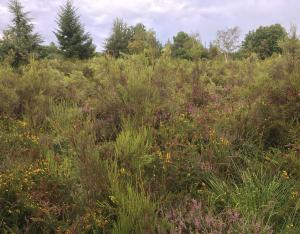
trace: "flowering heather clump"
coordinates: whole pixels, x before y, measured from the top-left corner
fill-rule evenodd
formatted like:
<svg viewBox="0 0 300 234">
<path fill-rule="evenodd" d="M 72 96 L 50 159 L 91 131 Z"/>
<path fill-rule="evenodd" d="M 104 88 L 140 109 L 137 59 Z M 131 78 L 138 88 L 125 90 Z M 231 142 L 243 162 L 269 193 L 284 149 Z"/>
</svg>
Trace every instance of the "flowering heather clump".
<svg viewBox="0 0 300 234">
<path fill-rule="evenodd" d="M 272 233 L 272 229 L 270 227 L 262 225 L 262 224 L 254 220 L 249 223 L 236 211 L 231 209 L 226 210 L 221 213 L 215 214 L 206 210 L 201 203 L 193 199 L 183 203 L 180 207 L 167 212 L 166 216 L 171 225 L 170 234 L 197 233 L 211 233 L 215 234 L 232 233 L 249 233 L 249 232 L 258 234 L 263 233 Z"/>
</svg>

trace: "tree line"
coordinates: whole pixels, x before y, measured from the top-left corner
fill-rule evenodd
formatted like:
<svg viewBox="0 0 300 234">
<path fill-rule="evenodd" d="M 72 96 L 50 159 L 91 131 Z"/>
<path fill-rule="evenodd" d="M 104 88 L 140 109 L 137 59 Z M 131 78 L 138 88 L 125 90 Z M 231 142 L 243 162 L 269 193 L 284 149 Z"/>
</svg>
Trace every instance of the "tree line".
<svg viewBox="0 0 300 234">
<path fill-rule="evenodd" d="M 275 53 L 280 54 L 284 52 L 289 53 L 295 59 L 300 47 L 296 26 L 292 26 L 289 35 L 286 31 L 284 27 L 279 24 L 267 26 L 262 26 L 255 30 L 248 33 L 242 42 L 240 42 L 241 32 L 239 28 L 235 27 L 218 31 L 216 36 L 216 40 L 210 43 L 208 48 L 203 45 L 197 33 L 193 35 L 182 31 L 173 37 L 173 42 L 169 41 L 163 46 L 156 36 L 155 31 L 148 29 L 141 23 L 131 26 L 126 23 L 121 19 L 114 19 L 111 35 L 106 39 L 104 47 L 104 53 L 112 56 L 118 58 L 126 54 L 138 54 L 143 53 L 150 58 L 156 58 L 162 55 L 167 55 L 176 58 L 191 60 L 208 59 L 212 59 L 222 55 L 227 62 L 230 57 L 237 58 L 243 58 L 256 54 L 258 58 L 265 59 L 271 56 Z M 13 16 L 11 23 L 3 32 L 3 37 L 0 41 L 0 60 L 6 61 L 14 67 L 28 63 L 31 55 L 37 58 L 50 58 L 61 56 L 67 58 L 84 59 L 88 59 L 96 55 L 96 47 L 90 34 L 86 32 L 78 14 L 71 0 L 67 0 L 65 4 L 60 7 L 57 20 L 57 28 L 54 33 L 57 39 L 58 45 L 52 43 L 46 46 L 42 44 L 42 38 L 39 34 L 34 32 L 34 26 L 31 22 L 28 12 L 25 12 L 20 0 L 11 0 L 9 3 L 9 9 Z"/>
</svg>

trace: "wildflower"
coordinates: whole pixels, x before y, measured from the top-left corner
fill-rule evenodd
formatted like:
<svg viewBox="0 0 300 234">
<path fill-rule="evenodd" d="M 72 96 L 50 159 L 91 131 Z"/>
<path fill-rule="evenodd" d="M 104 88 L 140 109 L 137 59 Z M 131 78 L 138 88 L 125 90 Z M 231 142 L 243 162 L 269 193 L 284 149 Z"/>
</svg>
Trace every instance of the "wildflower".
<svg viewBox="0 0 300 234">
<path fill-rule="evenodd" d="M 216 133 L 214 129 L 211 129 L 209 132 L 209 136 L 211 137 L 215 136 L 215 132 Z"/>
<path fill-rule="evenodd" d="M 166 155 L 166 161 L 168 164 L 171 160 L 171 155 L 169 151 Z"/>
<path fill-rule="evenodd" d="M 35 169 L 33 172 L 34 174 L 38 174 L 38 173 L 42 172 L 42 169 L 38 168 L 39 169 Z"/>
<path fill-rule="evenodd" d="M 159 150 L 156 152 L 159 157 L 162 158 L 162 152 Z"/>
<path fill-rule="evenodd" d="M 225 146 L 228 146 L 230 144 L 228 140 L 224 138 L 221 137 L 220 139 L 221 143 Z"/>
<path fill-rule="evenodd" d="M 121 175 L 127 174 L 126 173 L 126 172 L 125 168 L 121 168 L 120 171 Z"/>
<path fill-rule="evenodd" d="M 294 226 L 292 223 L 290 224 L 288 224 L 287 227 L 289 229 L 293 228 Z"/>
<path fill-rule="evenodd" d="M 39 141 L 39 137 L 35 136 L 36 135 L 32 135 L 29 137 L 33 143 L 38 143 Z"/>
<path fill-rule="evenodd" d="M 299 194 L 295 191 L 293 191 L 292 193 L 291 191 L 291 196 L 292 198 L 296 198 L 298 195 Z"/>
<path fill-rule="evenodd" d="M 285 179 L 289 179 L 289 175 L 288 175 L 287 171 L 283 170 L 281 176 L 281 177 Z"/>
<path fill-rule="evenodd" d="M 117 204 L 117 200 L 116 197 L 111 195 L 110 197 L 109 195 L 110 200 L 115 204 Z"/>
<path fill-rule="evenodd" d="M 23 121 L 19 121 L 20 126 L 24 128 L 28 125 L 27 122 Z"/>
</svg>

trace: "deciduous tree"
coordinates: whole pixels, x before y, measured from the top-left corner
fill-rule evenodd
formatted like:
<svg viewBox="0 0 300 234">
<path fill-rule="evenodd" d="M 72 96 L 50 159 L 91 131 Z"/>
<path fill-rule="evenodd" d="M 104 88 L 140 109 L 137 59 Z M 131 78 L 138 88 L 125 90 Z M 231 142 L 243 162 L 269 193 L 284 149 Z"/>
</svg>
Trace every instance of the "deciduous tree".
<svg viewBox="0 0 300 234">
<path fill-rule="evenodd" d="M 217 32 L 217 36 L 216 43 L 217 44 L 220 51 L 224 54 L 226 63 L 228 61 L 229 55 L 239 48 L 240 29 L 238 27 L 234 27 L 226 30 L 220 30 Z"/>
<path fill-rule="evenodd" d="M 242 44 L 242 49 L 250 53 L 255 53 L 262 59 L 269 57 L 274 53 L 282 53 L 282 49 L 280 48 L 279 43 L 281 41 L 285 38 L 287 34 L 285 29 L 279 24 L 264 27 L 260 27 L 255 31 L 251 31 L 247 34 L 243 43 Z"/>
<path fill-rule="evenodd" d="M 128 45 L 128 49 L 130 54 L 136 54 L 145 53 L 147 56 L 152 57 L 158 57 L 160 53 L 161 49 L 161 45 L 159 41 L 157 39 L 154 31 L 150 30 L 147 30 L 145 26 L 143 24 L 139 23 L 136 26 L 132 27 L 132 37 Z"/>
</svg>

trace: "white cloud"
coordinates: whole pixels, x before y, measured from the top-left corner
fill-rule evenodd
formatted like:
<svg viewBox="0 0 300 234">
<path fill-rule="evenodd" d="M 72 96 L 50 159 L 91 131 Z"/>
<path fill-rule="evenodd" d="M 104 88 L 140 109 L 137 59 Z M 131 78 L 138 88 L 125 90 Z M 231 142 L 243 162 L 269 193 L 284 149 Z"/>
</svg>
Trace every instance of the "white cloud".
<svg viewBox="0 0 300 234">
<path fill-rule="evenodd" d="M 91 33 L 99 49 L 101 49 L 105 38 L 109 35 L 113 19 L 117 17 L 122 18 L 130 24 L 140 22 L 144 23 L 147 27 L 152 28 L 156 31 L 159 38 L 164 42 L 179 31 L 183 30 L 187 32 L 199 32 L 204 41 L 208 42 L 214 39 L 217 30 L 237 25 L 241 27 L 244 33 L 261 25 L 266 25 L 276 23 L 280 23 L 287 27 L 292 23 L 296 23 L 300 24 L 300 13 L 299 15 L 300 4 L 300 0 L 195 0 L 89 0 L 73 0 L 76 6 L 87 31 Z M 42 34 L 46 42 L 55 41 L 54 32 L 56 25 L 55 21 L 59 7 L 65 0 L 21 0 L 26 10 L 31 12 L 31 16 L 36 24 L 36 30 Z M 7 9 L 8 0 L 0 0 L 0 31 L 2 31 L 9 22 L 9 13 Z"/>
</svg>

